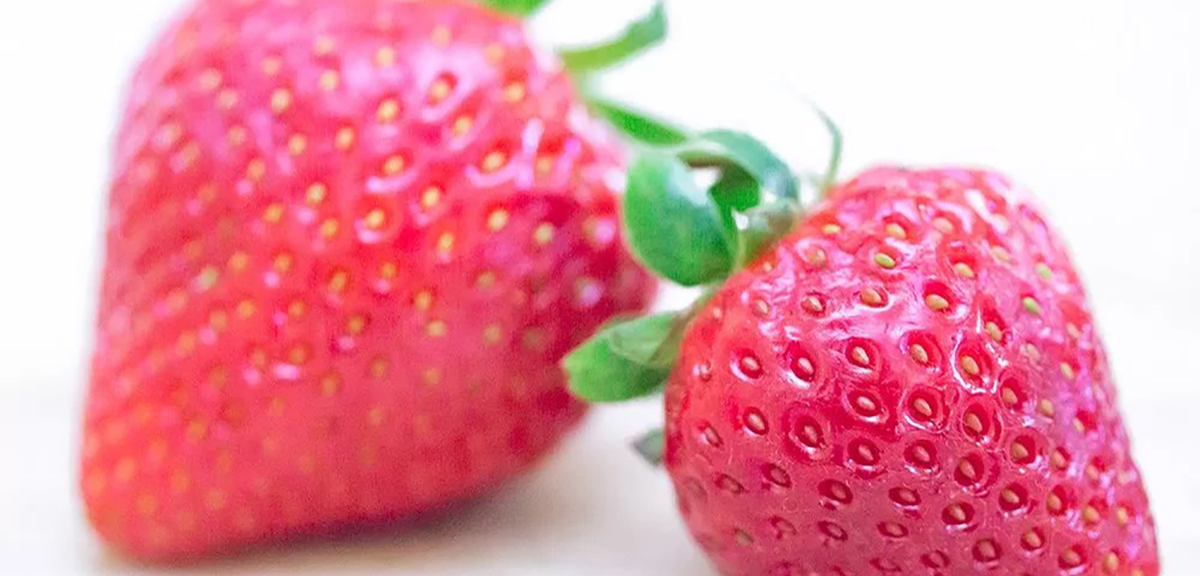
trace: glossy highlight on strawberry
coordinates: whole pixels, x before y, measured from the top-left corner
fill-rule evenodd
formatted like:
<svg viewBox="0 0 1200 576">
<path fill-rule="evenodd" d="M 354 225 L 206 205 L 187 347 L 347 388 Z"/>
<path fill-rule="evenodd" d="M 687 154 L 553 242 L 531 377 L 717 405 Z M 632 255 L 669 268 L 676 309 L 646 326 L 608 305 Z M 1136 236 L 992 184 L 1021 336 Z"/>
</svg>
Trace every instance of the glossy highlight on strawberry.
<svg viewBox="0 0 1200 576">
<path fill-rule="evenodd" d="M 158 559 L 204 555 L 268 539 L 427 512 L 491 489 L 549 451 L 584 411 L 564 390 L 558 359 L 613 314 L 642 309 L 652 293 L 650 281 L 621 248 L 612 179 L 622 169 L 618 145 L 585 111 L 556 59 L 529 46 L 521 22 L 464 1 L 205 0 L 196 3 L 153 48 L 132 82 L 125 118 L 117 137 L 97 335 L 83 431 L 81 485 L 89 518 L 103 538 L 129 555 Z"/>
<path fill-rule="evenodd" d="M 1112 375 L 1080 281 L 1064 246 L 1028 195 L 997 173 L 979 170 L 878 168 L 837 187 L 776 247 L 725 282 L 691 320 L 666 390 L 665 460 L 688 528 L 724 574 L 731 576 L 845 576 L 867 574 L 1158 575 L 1154 521 L 1118 408 Z"/>
</svg>

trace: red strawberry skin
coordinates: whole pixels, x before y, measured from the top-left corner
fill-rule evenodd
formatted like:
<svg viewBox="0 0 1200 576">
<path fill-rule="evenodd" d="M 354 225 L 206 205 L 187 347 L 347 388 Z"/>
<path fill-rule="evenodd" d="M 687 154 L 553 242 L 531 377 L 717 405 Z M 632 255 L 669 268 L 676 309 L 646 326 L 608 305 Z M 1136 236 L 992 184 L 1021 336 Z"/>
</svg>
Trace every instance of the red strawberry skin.
<svg viewBox="0 0 1200 576">
<path fill-rule="evenodd" d="M 256 541 L 421 513 L 481 492 L 525 469 L 554 445 L 584 412 L 566 391 L 557 360 L 613 314 L 643 308 L 652 293 L 649 279 L 620 248 L 610 176 L 621 168 L 619 149 L 583 111 L 557 62 L 531 49 L 520 22 L 463 2 L 407 2 L 319 0 L 202 0 L 157 43 L 135 76 L 117 143 L 91 386 L 85 414 L 81 482 L 89 518 L 103 538 L 130 555 L 155 559 L 204 555 Z"/>
<path fill-rule="evenodd" d="M 689 328 L 680 360 L 667 388 L 667 463 L 687 525 L 724 574 L 735 576 L 909 574 L 1102 575 L 1153 576 L 1159 573 L 1154 524 L 1117 407 L 1110 370 L 1081 286 L 1064 246 L 1025 194 L 995 172 L 953 169 L 917 171 L 881 167 L 838 188 L 778 248 L 730 280 Z"/>
</svg>

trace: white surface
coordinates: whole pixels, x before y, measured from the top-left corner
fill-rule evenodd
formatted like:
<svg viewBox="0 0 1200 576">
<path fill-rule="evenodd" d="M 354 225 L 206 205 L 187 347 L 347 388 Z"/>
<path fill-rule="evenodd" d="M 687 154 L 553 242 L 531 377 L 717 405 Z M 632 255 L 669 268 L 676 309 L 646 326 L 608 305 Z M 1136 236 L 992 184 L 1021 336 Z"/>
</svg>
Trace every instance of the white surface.
<svg viewBox="0 0 1200 576">
<path fill-rule="evenodd" d="M 1122 402 L 1158 521 L 1166 575 L 1200 575 L 1200 458 L 1195 420 L 1200 390 L 1195 352 L 1200 346 L 1200 32 L 1200 4 L 1190 0 L 1121 2 L 763 1 L 678 0 L 671 6 L 675 31 L 672 46 L 613 76 L 620 94 L 699 125 L 737 123 L 766 135 L 800 161 L 820 156 L 823 144 L 817 125 L 778 86 L 789 85 L 816 99 L 839 119 L 848 139 L 848 169 L 885 161 L 919 164 L 971 163 L 1000 167 L 1038 192 L 1069 241 L 1085 278 L 1118 376 Z M 134 570 L 101 552 L 80 519 L 73 486 L 76 422 L 90 329 L 107 146 L 124 77 L 149 37 L 180 0 L 0 0 L 0 574 L 114 574 Z M 621 444 L 658 415 L 651 404 L 602 410 L 541 470 L 473 510 L 421 529 L 290 548 L 206 567 L 196 573 L 470 575 L 625 575 L 694 576 L 708 573 L 677 522 L 665 477 L 643 467 Z M 645 3 L 562 0 L 538 24 L 545 38 L 570 38 L 574 29 L 601 35 Z"/>
</svg>

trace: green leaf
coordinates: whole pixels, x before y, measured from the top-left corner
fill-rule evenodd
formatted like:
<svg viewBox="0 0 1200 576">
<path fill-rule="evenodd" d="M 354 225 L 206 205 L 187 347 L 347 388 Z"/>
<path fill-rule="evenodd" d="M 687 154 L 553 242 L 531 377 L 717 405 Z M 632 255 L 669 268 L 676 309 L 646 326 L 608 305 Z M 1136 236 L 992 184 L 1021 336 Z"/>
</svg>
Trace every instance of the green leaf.
<svg viewBox="0 0 1200 576">
<path fill-rule="evenodd" d="M 594 95 L 588 95 L 584 98 L 594 113 L 605 119 L 615 128 L 622 133 L 637 141 L 656 146 L 665 146 L 678 145 L 687 141 L 690 136 L 684 129 L 644 113 Z"/>
<path fill-rule="evenodd" d="M 724 208 L 731 211 L 743 212 L 757 206 L 761 200 L 761 187 L 754 177 L 738 167 L 729 167 L 724 170 L 719 178 L 709 190 L 715 201 Z"/>
<path fill-rule="evenodd" d="M 624 220 L 628 241 L 634 252 L 644 264 L 666 278 L 683 286 L 696 286 L 723 278 L 731 272 L 735 253 L 737 231 L 731 216 L 716 203 L 709 194 L 696 183 L 689 168 L 676 157 L 658 151 L 649 151 L 639 157 L 628 171 L 628 183 L 623 205 Z"/>
<path fill-rule="evenodd" d="M 656 3 L 652 11 L 639 20 L 632 23 L 617 37 L 605 43 L 582 48 L 570 49 L 560 49 L 558 53 L 566 68 L 576 74 L 581 74 L 609 68 L 625 61 L 645 50 L 659 44 L 667 35 L 667 17 L 662 1 Z"/>
<path fill-rule="evenodd" d="M 482 4 L 495 10 L 500 12 L 521 18 L 531 16 L 544 6 L 550 0 L 477 0 Z"/>
<path fill-rule="evenodd" d="M 762 142 L 746 133 L 729 130 L 711 130 L 701 134 L 692 141 L 684 145 L 679 152 L 680 156 L 692 166 L 716 166 L 724 168 L 735 166 L 745 171 L 757 181 L 761 187 L 780 197 L 792 199 L 798 199 L 798 183 L 789 166 Z"/>
<path fill-rule="evenodd" d="M 655 467 L 662 464 L 665 446 L 665 435 L 663 429 L 659 428 L 646 433 L 633 444 L 636 451 L 649 463 Z"/>
<path fill-rule="evenodd" d="M 613 352 L 623 358 L 656 369 L 670 369 L 675 362 L 682 337 L 682 328 L 687 324 L 674 313 L 661 313 L 636 318 L 614 325 L 609 332 L 609 340 Z"/>
<path fill-rule="evenodd" d="M 738 261 L 739 267 L 753 261 L 785 235 L 793 228 L 802 211 L 798 203 L 787 200 L 779 200 L 752 209 L 746 212 L 747 222 L 740 235 L 739 256 Z"/>
<path fill-rule="evenodd" d="M 649 395 L 658 390 L 666 380 L 677 356 L 685 322 L 679 321 L 674 314 L 664 313 L 613 324 L 604 328 L 565 357 L 562 364 L 568 376 L 570 390 L 577 396 L 591 402 L 616 402 Z"/>
</svg>

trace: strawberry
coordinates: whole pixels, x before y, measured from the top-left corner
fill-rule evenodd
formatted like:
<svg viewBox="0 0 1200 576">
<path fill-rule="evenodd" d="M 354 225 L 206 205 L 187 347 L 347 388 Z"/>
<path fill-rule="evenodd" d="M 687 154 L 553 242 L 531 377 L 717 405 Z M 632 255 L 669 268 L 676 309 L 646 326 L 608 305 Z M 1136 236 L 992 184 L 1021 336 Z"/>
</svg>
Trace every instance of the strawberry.
<svg viewBox="0 0 1200 576">
<path fill-rule="evenodd" d="M 136 74 L 116 146 L 97 334 L 83 432 L 81 482 L 89 519 L 103 538 L 127 554 L 151 560 L 204 555 L 258 541 L 425 513 L 478 494 L 528 468 L 577 422 L 584 408 L 566 392 L 557 360 L 611 315 L 644 307 L 652 285 L 619 244 L 611 177 L 622 168 L 619 144 L 586 113 L 559 61 L 532 48 L 519 20 L 471 3 L 314 0 L 202 0 L 157 43 Z M 586 69 L 587 51 L 573 55 Z"/>
<path fill-rule="evenodd" d="M 1113 378 L 1083 290 L 1063 243 L 1027 194 L 997 173 L 979 170 L 878 168 L 837 187 L 774 246 L 714 289 L 692 309 L 609 327 L 566 359 L 576 393 L 607 401 L 649 392 L 665 377 L 665 436 L 648 439 L 666 443 L 663 457 L 688 528 L 722 573 L 731 576 L 844 576 L 870 574 L 1155 575 L 1159 572 L 1153 519 L 1116 402 Z M 631 170 L 628 206 L 661 196 L 697 196 L 694 183 L 660 174 L 686 175 L 677 158 L 643 157 Z M 628 214 L 629 236 L 644 261 L 661 271 L 659 247 L 641 245 L 638 220 Z M 726 188 L 708 193 L 711 210 L 720 214 Z M 637 386 L 604 384 L 594 378 L 602 373 L 608 382 L 623 377 Z M 717 251 L 699 259 L 731 266 Z M 700 218 L 680 225 L 695 231 Z"/>
</svg>

